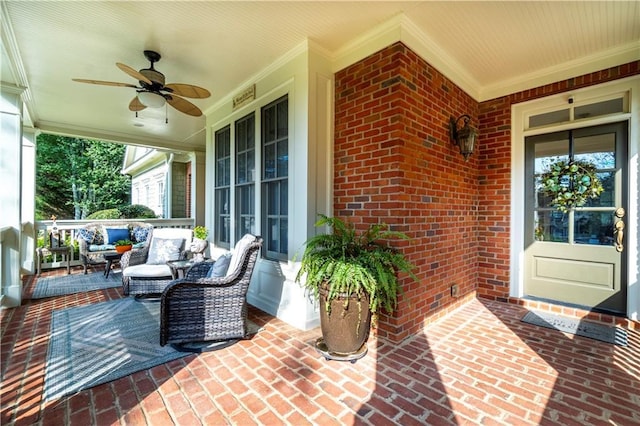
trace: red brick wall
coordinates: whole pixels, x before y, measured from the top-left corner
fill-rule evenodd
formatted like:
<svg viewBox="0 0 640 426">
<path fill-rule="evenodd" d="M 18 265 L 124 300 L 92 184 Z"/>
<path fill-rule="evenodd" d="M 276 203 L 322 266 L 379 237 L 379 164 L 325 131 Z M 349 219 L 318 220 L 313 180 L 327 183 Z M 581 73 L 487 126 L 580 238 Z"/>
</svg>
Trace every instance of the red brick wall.
<svg viewBox="0 0 640 426">
<path fill-rule="evenodd" d="M 479 162 L 478 221 L 479 228 L 478 279 L 478 296 L 491 299 L 505 301 L 509 298 L 510 194 L 511 110 L 513 104 L 635 75 L 640 73 L 640 61 L 631 63 L 513 94 L 481 103 L 479 107 L 479 130 L 480 134 L 478 158 Z"/>
<path fill-rule="evenodd" d="M 478 255 L 478 158 L 475 154 L 466 162 L 449 140 L 448 123 L 450 115 L 470 114 L 477 127 L 478 103 L 402 44 L 396 43 L 337 73 L 335 98 L 335 138 L 334 215 L 352 220 L 361 228 L 370 223 L 384 222 L 409 235 L 413 240 L 397 244 L 417 267 L 418 283 L 406 277 L 402 280 L 404 292 L 393 316 L 381 316 L 378 333 L 393 340 L 401 340 L 423 327 L 425 322 L 466 298 L 451 298 L 450 285 L 458 284 L 462 295 L 473 297 L 476 288 Z"/>
</svg>

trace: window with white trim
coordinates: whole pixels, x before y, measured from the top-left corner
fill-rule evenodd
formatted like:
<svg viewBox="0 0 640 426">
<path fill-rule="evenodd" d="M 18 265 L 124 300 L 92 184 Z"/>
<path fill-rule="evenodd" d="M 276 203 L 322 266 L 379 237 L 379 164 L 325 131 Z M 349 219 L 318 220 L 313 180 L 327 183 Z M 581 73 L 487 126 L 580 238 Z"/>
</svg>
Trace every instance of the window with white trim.
<svg viewBox="0 0 640 426">
<path fill-rule="evenodd" d="M 236 229 L 235 236 L 237 241 L 247 233 L 256 234 L 255 223 L 255 113 L 251 114 L 235 122 L 235 203 L 236 207 L 235 214 L 235 219 Z"/>
<path fill-rule="evenodd" d="M 262 172 L 261 193 L 262 235 L 264 239 L 263 255 L 268 258 L 278 260 L 286 260 L 288 252 L 288 129 L 288 98 L 285 96 L 262 108 L 261 117 L 262 159 Z"/>
<path fill-rule="evenodd" d="M 214 240 L 216 245 L 227 248 L 230 248 L 231 225 L 230 220 L 230 201 L 231 167 L 230 126 L 227 126 L 215 133 L 215 187 L 214 191 L 215 201 L 215 225 Z"/>
</svg>

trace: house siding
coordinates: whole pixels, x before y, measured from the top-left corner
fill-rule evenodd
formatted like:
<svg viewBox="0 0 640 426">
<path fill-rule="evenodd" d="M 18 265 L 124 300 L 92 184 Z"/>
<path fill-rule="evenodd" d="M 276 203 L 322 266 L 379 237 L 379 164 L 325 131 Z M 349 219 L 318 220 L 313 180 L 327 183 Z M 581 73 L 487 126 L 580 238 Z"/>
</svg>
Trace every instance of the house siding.
<svg viewBox="0 0 640 426">
<path fill-rule="evenodd" d="M 401 277 L 403 292 L 394 315 L 381 315 L 377 333 L 394 341 L 402 340 L 476 295 L 494 300 L 509 301 L 511 153 L 511 104 L 638 74 L 639 68 L 636 62 L 480 103 L 472 98 L 403 44 L 398 42 L 336 73 L 335 88 L 334 215 L 351 220 L 361 230 L 371 223 L 383 222 L 410 236 L 412 240 L 393 243 L 416 265 L 417 282 L 405 276 Z M 469 113 L 472 122 L 480 131 L 477 150 L 466 162 L 449 140 L 448 125 L 450 116 L 458 117 Z M 450 294 L 453 283 L 459 286 L 460 296 L 455 298 Z"/>
<path fill-rule="evenodd" d="M 171 194 L 172 198 L 171 213 L 171 217 L 174 218 L 190 217 L 187 213 L 187 204 L 190 191 L 187 186 L 187 166 L 191 163 L 184 163 L 172 162 L 172 171 Z"/>
</svg>

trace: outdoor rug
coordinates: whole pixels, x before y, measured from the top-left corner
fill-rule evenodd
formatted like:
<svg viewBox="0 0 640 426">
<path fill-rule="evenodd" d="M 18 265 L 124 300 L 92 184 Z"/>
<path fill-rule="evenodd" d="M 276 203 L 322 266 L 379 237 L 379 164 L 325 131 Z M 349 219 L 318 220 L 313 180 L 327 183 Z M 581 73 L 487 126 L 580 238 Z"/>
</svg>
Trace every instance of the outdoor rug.
<svg viewBox="0 0 640 426">
<path fill-rule="evenodd" d="M 86 275 L 82 274 L 38 278 L 31 299 L 37 299 L 71 294 L 95 290 L 117 287 L 122 285 L 121 273 L 112 271 L 106 279 L 102 272 L 90 273 Z"/>
<path fill-rule="evenodd" d="M 83 390 L 191 354 L 177 351 L 169 345 L 163 347 L 159 345 L 160 315 L 160 303 L 141 303 L 132 298 L 127 298 L 52 312 L 51 335 L 46 363 L 44 393 L 45 400 L 51 400 Z M 252 333 L 259 331 L 257 325 L 250 322 L 248 326 Z"/>
<path fill-rule="evenodd" d="M 539 326 L 589 338 L 621 346 L 627 346 L 627 331 L 618 327 L 570 318 L 563 317 L 555 314 L 544 312 L 533 312 L 529 311 L 520 321 Z"/>
</svg>

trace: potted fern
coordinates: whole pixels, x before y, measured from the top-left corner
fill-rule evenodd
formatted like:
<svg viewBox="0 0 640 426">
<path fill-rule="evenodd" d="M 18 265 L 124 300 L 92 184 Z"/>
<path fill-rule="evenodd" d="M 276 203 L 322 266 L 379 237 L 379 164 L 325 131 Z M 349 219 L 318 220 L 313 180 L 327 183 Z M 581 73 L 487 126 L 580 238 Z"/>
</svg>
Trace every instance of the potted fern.
<svg viewBox="0 0 640 426">
<path fill-rule="evenodd" d="M 333 231 L 327 234 L 319 234 L 308 239 L 301 260 L 301 266 L 295 279 L 320 303 L 320 318 L 323 337 L 319 344 L 326 345 L 327 353 L 345 356 L 361 352 L 369 333 L 372 315 L 376 315 L 382 308 L 391 315 L 397 304 L 397 297 L 401 290 L 397 274 L 403 272 L 418 280 L 412 271 L 414 267 L 403 255 L 388 243 L 390 239 L 409 239 L 404 233 L 390 230 L 386 224 L 372 224 L 364 231 L 358 232 L 353 225 L 338 218 L 321 215 L 321 219 L 316 223 L 316 227 L 327 226 Z"/>
</svg>

